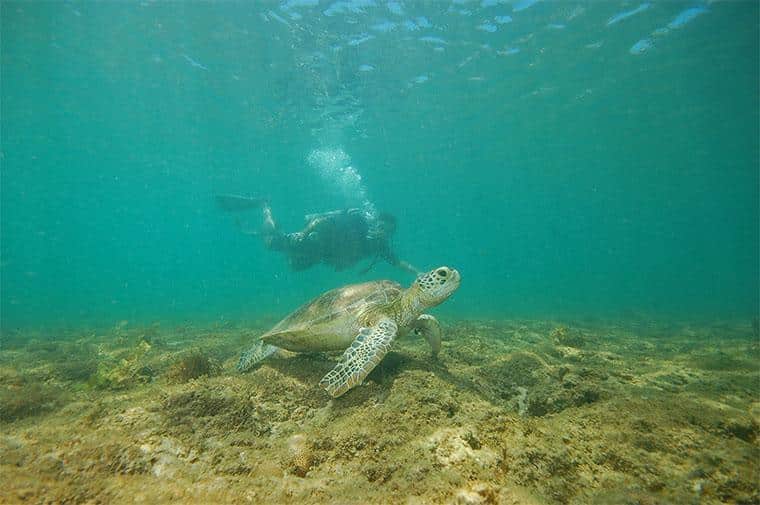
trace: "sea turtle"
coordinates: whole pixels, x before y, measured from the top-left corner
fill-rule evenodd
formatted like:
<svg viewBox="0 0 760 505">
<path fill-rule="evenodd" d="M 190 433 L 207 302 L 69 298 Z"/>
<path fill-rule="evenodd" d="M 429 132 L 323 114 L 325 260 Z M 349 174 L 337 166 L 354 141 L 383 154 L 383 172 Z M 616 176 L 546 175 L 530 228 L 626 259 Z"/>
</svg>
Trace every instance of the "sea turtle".
<svg viewBox="0 0 760 505">
<path fill-rule="evenodd" d="M 443 266 L 418 276 L 407 290 L 393 281 L 384 280 L 351 285 L 329 291 L 302 306 L 256 340 L 254 346 L 242 355 L 237 367 L 243 373 L 267 357 L 282 349 L 298 352 L 311 352 L 345 350 L 338 364 L 320 380 L 320 385 L 333 397 L 338 397 L 361 382 L 384 357 L 395 338 L 411 332 L 425 337 L 430 345 L 434 356 L 440 351 L 440 324 L 434 317 L 421 312 L 444 301 L 460 286 L 460 276 L 457 270 Z"/>
</svg>

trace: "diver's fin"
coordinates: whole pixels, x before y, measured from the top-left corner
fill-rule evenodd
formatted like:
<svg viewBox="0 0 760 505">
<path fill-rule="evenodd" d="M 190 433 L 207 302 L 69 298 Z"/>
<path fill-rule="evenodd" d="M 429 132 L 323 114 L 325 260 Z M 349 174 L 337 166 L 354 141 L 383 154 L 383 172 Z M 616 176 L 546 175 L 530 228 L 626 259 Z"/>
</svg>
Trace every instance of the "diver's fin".
<svg viewBox="0 0 760 505">
<path fill-rule="evenodd" d="M 226 211 L 239 211 L 260 208 L 268 202 L 265 198 L 245 196 L 239 195 L 223 194 L 221 195 L 215 195 L 215 200 L 218 207 Z"/>
</svg>

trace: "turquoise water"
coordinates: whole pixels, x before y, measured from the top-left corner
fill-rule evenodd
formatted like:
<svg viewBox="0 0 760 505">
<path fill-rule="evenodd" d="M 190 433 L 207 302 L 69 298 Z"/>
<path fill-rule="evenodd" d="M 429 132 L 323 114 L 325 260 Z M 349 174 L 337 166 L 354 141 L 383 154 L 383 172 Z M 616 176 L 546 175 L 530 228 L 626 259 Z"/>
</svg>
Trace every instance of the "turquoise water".
<svg viewBox="0 0 760 505">
<path fill-rule="evenodd" d="M 460 269 L 463 287 L 438 311 L 456 317 L 676 315 L 691 318 L 753 317 L 758 311 L 758 2 L 544 2 L 460 1 L 412 2 L 292 0 L 280 3 L 181 3 L 7 2 L 0 3 L 2 170 L 0 181 L 1 320 L 3 328 L 163 320 L 211 321 L 285 314 L 310 297 L 338 285 L 377 278 L 411 282 L 410 276 L 383 264 L 363 275 L 360 266 L 340 273 L 323 266 L 291 273 L 284 258 L 236 229 L 233 217 L 214 208 L 213 194 L 234 192 L 266 195 L 283 230 L 298 230 L 305 214 L 367 203 L 399 217 L 395 247 L 400 257 L 425 270 L 444 264 Z M 344 157 L 339 164 L 319 163 L 311 155 L 329 150 Z M 251 212 L 244 221 L 256 227 L 259 218 Z"/>
</svg>

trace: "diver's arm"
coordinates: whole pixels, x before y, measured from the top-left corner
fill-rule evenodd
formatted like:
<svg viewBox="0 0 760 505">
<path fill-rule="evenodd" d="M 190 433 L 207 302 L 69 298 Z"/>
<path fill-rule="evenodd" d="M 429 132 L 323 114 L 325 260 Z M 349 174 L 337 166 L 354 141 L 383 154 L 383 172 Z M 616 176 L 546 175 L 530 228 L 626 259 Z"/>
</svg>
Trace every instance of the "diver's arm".
<svg viewBox="0 0 760 505">
<path fill-rule="evenodd" d="M 235 218 L 235 223 L 240 232 L 246 235 L 255 236 L 261 235 L 259 231 L 246 228 L 242 221 L 238 218 L 236 220 Z"/>
<path fill-rule="evenodd" d="M 331 211 L 317 213 L 305 214 L 304 219 L 308 226 L 308 224 L 315 221 L 322 220 L 328 218 L 334 218 L 346 212 L 345 210 L 335 210 Z"/>
<path fill-rule="evenodd" d="M 268 202 L 266 198 L 239 195 L 225 194 L 217 194 L 215 197 L 216 204 L 221 210 L 233 212 L 242 211 L 252 209 L 260 208 Z"/>
<path fill-rule="evenodd" d="M 406 271 L 416 276 L 421 272 L 408 262 L 401 260 L 391 251 L 387 250 L 383 255 L 384 259 L 390 264 L 396 267 Z"/>
<path fill-rule="evenodd" d="M 393 265 L 400 268 L 416 276 L 420 273 L 420 271 L 408 262 L 401 260 L 397 260 L 397 262 Z"/>
<path fill-rule="evenodd" d="M 368 273 L 374 267 L 377 262 L 377 258 L 374 258 L 373 260 L 369 262 L 367 266 L 359 270 L 358 274 L 364 275 Z"/>
</svg>

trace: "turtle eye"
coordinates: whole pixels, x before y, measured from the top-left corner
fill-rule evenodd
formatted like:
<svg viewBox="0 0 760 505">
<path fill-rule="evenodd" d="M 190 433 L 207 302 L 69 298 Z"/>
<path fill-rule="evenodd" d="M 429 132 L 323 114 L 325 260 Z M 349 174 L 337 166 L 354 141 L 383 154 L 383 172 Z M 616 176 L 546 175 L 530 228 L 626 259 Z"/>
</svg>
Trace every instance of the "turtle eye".
<svg viewBox="0 0 760 505">
<path fill-rule="evenodd" d="M 441 277 L 447 277 L 448 272 L 445 269 L 441 268 L 436 271 L 437 275 L 438 275 Z"/>
</svg>

